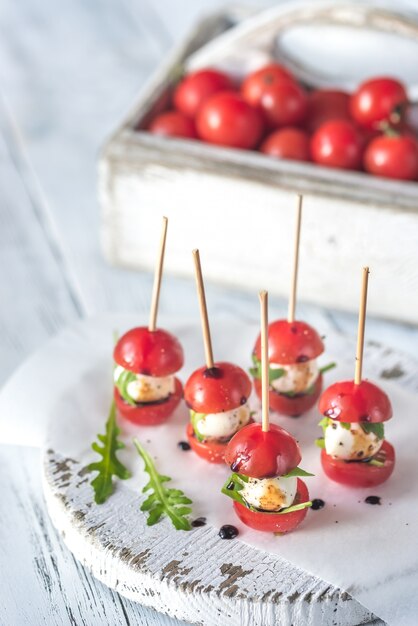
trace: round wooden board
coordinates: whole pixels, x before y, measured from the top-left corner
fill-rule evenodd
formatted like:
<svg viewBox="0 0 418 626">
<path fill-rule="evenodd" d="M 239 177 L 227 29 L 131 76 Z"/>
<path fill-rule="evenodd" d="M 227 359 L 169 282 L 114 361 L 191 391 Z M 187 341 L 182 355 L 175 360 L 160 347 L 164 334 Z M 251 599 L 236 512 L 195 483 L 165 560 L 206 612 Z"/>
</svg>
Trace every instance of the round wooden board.
<svg viewBox="0 0 418 626">
<path fill-rule="evenodd" d="M 234 626 L 299 626 L 307 624 L 349 626 L 371 623 L 383 623 L 347 593 L 295 567 L 280 557 L 261 551 L 239 541 L 224 541 L 219 538 L 217 529 L 212 527 L 199 528 L 187 533 L 175 532 L 166 519 L 152 527 L 146 527 L 144 515 L 137 515 L 142 496 L 133 494 L 124 484 L 120 484 L 111 499 L 100 507 L 92 504 L 91 487 L 82 462 L 61 453 L 50 445 L 44 453 L 44 492 L 51 519 L 75 557 L 101 581 L 128 598 L 180 619 L 206 626 L 217 626 L 222 623 Z M 418 390 L 418 365 L 409 358 L 375 343 L 368 343 L 365 352 L 369 373 L 376 378 L 391 378 L 411 390 Z M 342 338 L 339 342 L 342 351 L 352 346 L 352 342 Z"/>
</svg>

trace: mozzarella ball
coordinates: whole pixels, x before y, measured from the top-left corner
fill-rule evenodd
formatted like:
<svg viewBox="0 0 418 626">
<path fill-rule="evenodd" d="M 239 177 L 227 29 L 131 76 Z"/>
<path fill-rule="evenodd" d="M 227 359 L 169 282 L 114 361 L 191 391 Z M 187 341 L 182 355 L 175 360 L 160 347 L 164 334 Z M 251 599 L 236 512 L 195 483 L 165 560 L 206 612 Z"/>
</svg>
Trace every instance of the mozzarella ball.
<svg viewBox="0 0 418 626">
<path fill-rule="evenodd" d="M 194 426 L 197 434 L 206 440 L 226 440 L 230 438 L 244 426 L 249 422 L 251 416 L 249 405 L 246 403 L 236 408 L 231 410 L 218 413 L 210 413 L 202 416 L 200 419 L 196 420 Z"/>
<path fill-rule="evenodd" d="M 274 363 L 270 363 L 270 369 L 272 370 L 283 369 L 285 373 L 271 382 L 270 385 L 274 390 L 280 393 L 294 392 L 295 393 L 305 393 L 315 382 L 319 375 L 319 369 L 316 358 L 307 361 L 290 365 L 283 365 Z"/>
<path fill-rule="evenodd" d="M 380 449 L 384 439 L 379 439 L 373 432 L 367 433 L 362 429 L 361 423 L 350 423 L 350 429 L 344 428 L 339 422 L 334 421 L 326 427 L 324 435 L 325 450 L 327 454 L 339 459 L 348 460 L 361 460 L 375 455 Z"/>
<path fill-rule="evenodd" d="M 154 402 L 168 398 L 175 390 L 175 381 L 174 376 L 158 377 L 136 374 L 135 379 L 128 383 L 126 390 L 130 398 L 134 401 L 140 403 Z M 117 366 L 114 371 L 114 380 L 116 384 L 123 371 L 125 371 L 123 367 Z"/>
<path fill-rule="evenodd" d="M 258 479 L 250 478 L 240 493 L 247 503 L 254 507 L 267 511 L 278 511 L 283 508 L 286 508 L 292 505 L 295 499 L 297 491 L 297 477 L 275 477 L 277 478 Z"/>
</svg>

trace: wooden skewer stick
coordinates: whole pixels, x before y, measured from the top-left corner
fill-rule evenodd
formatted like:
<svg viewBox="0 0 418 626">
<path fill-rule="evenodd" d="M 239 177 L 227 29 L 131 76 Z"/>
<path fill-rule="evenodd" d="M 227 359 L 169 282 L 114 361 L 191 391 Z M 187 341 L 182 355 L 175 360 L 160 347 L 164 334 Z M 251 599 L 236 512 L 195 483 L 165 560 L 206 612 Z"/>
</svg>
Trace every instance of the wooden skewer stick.
<svg viewBox="0 0 418 626">
<path fill-rule="evenodd" d="M 195 268 L 195 275 L 198 294 L 199 303 L 201 320 L 204 344 L 206 365 L 208 369 L 212 369 L 214 365 L 212 346 L 208 317 L 205 292 L 200 260 L 199 250 L 196 249 L 192 251 Z"/>
<path fill-rule="evenodd" d="M 367 299 L 368 284 L 369 268 L 364 266 L 362 276 L 362 282 L 359 313 L 358 327 L 357 344 L 356 353 L 355 374 L 354 381 L 356 385 L 360 385 L 362 378 L 362 370 L 363 358 L 364 340 L 366 313 Z"/>
<path fill-rule="evenodd" d="M 269 429 L 269 373 L 268 350 L 268 291 L 262 291 L 259 293 L 260 303 L 261 329 L 261 371 L 262 393 L 262 430 L 266 433 Z"/>
<path fill-rule="evenodd" d="M 288 322 L 291 323 L 295 320 L 296 297 L 298 275 L 299 255 L 300 234 L 301 226 L 303 195 L 298 195 L 298 201 L 296 221 L 294 245 L 293 269 L 292 274 L 288 310 Z"/>
<path fill-rule="evenodd" d="M 163 221 L 161 237 L 157 263 L 155 268 L 153 289 L 152 296 L 150 314 L 148 328 L 150 332 L 155 332 L 156 328 L 159 299 L 165 251 L 166 239 L 168 223 L 168 218 L 163 216 Z"/>
</svg>

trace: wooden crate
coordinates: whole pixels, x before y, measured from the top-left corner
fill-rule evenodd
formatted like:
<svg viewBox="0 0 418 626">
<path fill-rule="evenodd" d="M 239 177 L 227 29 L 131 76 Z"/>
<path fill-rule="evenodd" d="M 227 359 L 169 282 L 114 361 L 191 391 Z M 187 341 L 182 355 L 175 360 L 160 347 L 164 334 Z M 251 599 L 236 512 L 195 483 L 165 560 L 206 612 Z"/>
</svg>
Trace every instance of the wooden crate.
<svg viewBox="0 0 418 626">
<path fill-rule="evenodd" d="M 201 250 L 206 278 L 234 287 L 256 290 L 266 288 L 279 295 L 287 295 L 290 271 L 295 195 L 302 192 L 305 198 L 300 271 L 300 297 L 329 307 L 356 310 L 358 303 L 358 278 L 360 266 L 370 264 L 372 275 L 369 311 L 383 316 L 413 322 L 418 322 L 418 185 L 375 178 L 361 173 L 327 169 L 310 164 L 270 159 L 259 153 L 216 147 L 200 142 L 156 137 L 142 130 L 151 114 L 164 106 L 186 60 L 204 44 L 225 31 L 241 17 L 239 12 L 228 12 L 205 18 L 161 67 L 141 94 L 131 114 L 110 139 L 102 152 L 99 169 L 99 185 L 102 210 L 102 239 L 105 256 L 113 265 L 150 270 L 154 265 L 161 215 L 171 217 L 166 262 L 166 271 L 181 275 L 192 275 L 191 249 L 198 246 Z M 359 11 L 365 21 L 377 28 L 397 27 L 402 33 L 402 20 L 358 5 L 353 16 L 358 20 Z M 350 19 L 347 11 L 337 15 L 338 19 Z"/>
</svg>

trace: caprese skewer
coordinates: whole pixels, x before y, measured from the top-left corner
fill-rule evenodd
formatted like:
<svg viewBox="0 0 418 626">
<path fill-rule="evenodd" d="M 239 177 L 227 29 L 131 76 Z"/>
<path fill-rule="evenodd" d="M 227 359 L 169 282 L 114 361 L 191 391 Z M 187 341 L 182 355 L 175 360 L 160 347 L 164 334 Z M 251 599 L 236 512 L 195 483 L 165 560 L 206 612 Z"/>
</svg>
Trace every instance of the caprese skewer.
<svg viewBox="0 0 418 626">
<path fill-rule="evenodd" d="M 248 402 L 252 387 L 250 379 L 244 370 L 237 365 L 227 362 L 214 362 L 203 280 L 198 249 L 193 252 L 205 351 L 205 365 L 191 374 L 184 387 L 184 398 L 190 410 L 191 420 L 187 427 L 187 435 L 190 446 L 198 455 L 208 461 L 215 463 L 223 463 L 226 446 L 228 442 L 234 434 L 251 421 L 251 414 Z"/>
<path fill-rule="evenodd" d="M 312 475 L 298 467 L 301 457 L 300 449 L 294 437 L 280 427 L 269 423 L 269 405 L 268 396 L 269 392 L 267 338 L 267 292 L 260 292 L 262 318 L 261 345 L 262 420 L 262 424 L 254 423 L 247 425 L 234 436 L 228 444 L 225 455 L 225 460 L 233 472 L 222 488 L 222 492 L 234 500 L 233 505 L 236 513 L 243 523 L 256 530 L 278 533 L 287 533 L 294 529 L 303 521 L 310 505 L 308 489 L 301 477 Z"/>
<path fill-rule="evenodd" d="M 118 340 L 114 349 L 114 396 L 119 416 L 139 425 L 155 425 L 166 421 L 172 414 L 182 398 L 182 384 L 175 374 L 183 365 L 184 359 L 182 346 L 175 336 L 165 330 L 156 328 L 159 297 L 163 266 L 168 220 L 164 217 L 158 260 L 155 271 L 153 293 L 150 314 L 149 325 L 131 329 Z"/>
<path fill-rule="evenodd" d="M 365 318 L 369 269 L 364 267 L 361 296 L 355 374 L 354 380 L 344 381 L 335 383 L 325 390 L 320 399 L 319 409 L 324 418 L 319 422 L 323 429 L 323 437 L 316 441 L 321 448 L 321 461 L 325 474 L 334 481 L 351 487 L 371 487 L 382 483 L 388 479 L 393 472 L 395 461 L 394 447 L 384 437 L 384 422 L 392 418 L 392 407 L 388 395 L 374 383 L 362 379 L 362 372 Z"/>
<path fill-rule="evenodd" d="M 302 208 L 302 196 L 298 196 L 298 201 L 292 278 L 287 319 L 281 319 L 271 323 L 268 330 L 269 382 L 269 405 L 272 410 L 293 417 L 299 416 L 314 406 L 321 392 L 323 383 L 322 374 L 335 365 L 333 364 L 320 368 L 316 360 L 324 352 L 324 345 L 320 336 L 314 328 L 305 322 L 295 320 L 295 315 L 300 235 Z M 250 370 L 254 380 L 254 385 L 257 395 L 261 398 L 261 339 L 259 335 L 255 344 L 252 355 L 253 365 Z"/>
</svg>

